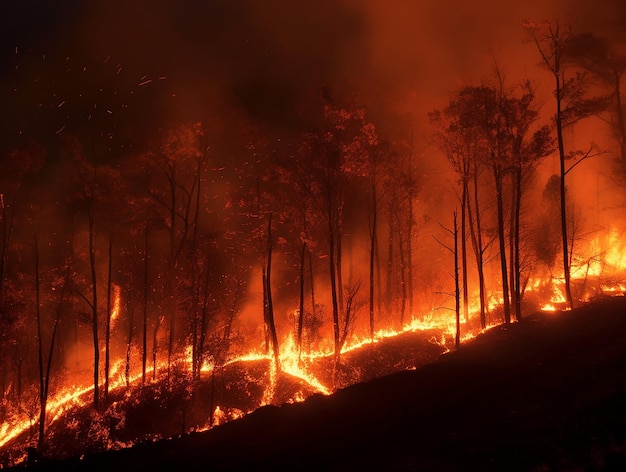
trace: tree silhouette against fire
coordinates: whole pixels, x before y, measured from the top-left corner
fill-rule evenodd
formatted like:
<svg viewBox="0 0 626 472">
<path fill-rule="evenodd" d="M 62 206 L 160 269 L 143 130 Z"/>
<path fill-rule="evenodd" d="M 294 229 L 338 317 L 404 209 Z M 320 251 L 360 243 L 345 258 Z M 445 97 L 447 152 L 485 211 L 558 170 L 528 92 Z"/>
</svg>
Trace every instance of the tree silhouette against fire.
<svg viewBox="0 0 626 472">
<path fill-rule="evenodd" d="M 388 332 L 400 332 L 427 318 L 440 326 L 454 325 L 457 348 L 462 330 L 470 334 L 497 323 L 521 321 L 527 312 L 564 298 L 569 309 L 594 293 L 618 287 L 626 261 L 608 259 L 607 247 L 589 247 L 570 209 L 576 199 L 564 177 L 578 164 L 618 144 L 616 174 L 623 172 L 625 129 L 620 85 L 625 62 L 600 35 L 576 35 L 557 24 L 525 24 L 554 83 L 555 113 L 546 115 L 532 81 L 509 83 L 500 67 L 480 84 L 457 88 L 446 105 L 429 113 L 427 138 L 418 143 L 411 125 L 394 128 L 366 105 L 351 87 L 335 84 L 314 86 L 297 101 L 298 131 L 282 134 L 269 130 L 243 109 L 217 110 L 210 118 L 169 123 L 147 137 L 132 126 L 145 96 L 157 97 L 165 77 L 123 77 L 122 66 L 109 58 L 81 67 L 76 59 L 47 57 L 20 71 L 8 93 L 20 115 L 5 129 L 0 173 L 0 383 L 4 444 L 10 444 L 11 429 L 25 418 L 38 433 L 29 442 L 46 455 L 46 430 L 59 415 L 45 415 L 51 400 L 76 387 L 88 391 L 96 417 L 113 404 L 113 393 L 162 383 L 173 392 L 183 384 L 192 392 L 202 379 L 210 379 L 212 396 L 220 373 L 235 359 L 271 359 L 269 379 L 290 368 L 306 370 L 308 358 L 327 357 L 333 380 L 317 389 L 326 393 L 346 385 L 341 354 L 361 342 L 374 343 Z M 606 118 L 614 139 L 582 151 L 565 151 L 572 144 L 564 131 L 596 115 Z M 450 214 L 454 214 L 454 265 L 433 239 Z M 557 181 L 543 182 L 540 167 L 557 149 L 560 168 Z M 103 73 L 121 77 L 116 89 L 98 85 Z M 439 164 L 436 173 L 415 152 L 421 146 Z M 534 211 L 542 193 L 550 197 L 551 212 Z M 598 229 L 599 241 L 613 241 L 614 228 Z M 220 407 L 212 401 L 208 428 L 217 423 Z M 559 215 L 561 242 L 554 241 L 553 215 Z M 591 74 L 600 79 L 592 87 L 587 81 Z M 287 355 L 295 356 L 293 367 L 287 367 Z M 563 268 L 554 263 L 560 250 Z M 455 306 L 456 317 L 450 322 L 450 307 Z M 433 182 L 445 173 L 444 184 Z"/>
</svg>

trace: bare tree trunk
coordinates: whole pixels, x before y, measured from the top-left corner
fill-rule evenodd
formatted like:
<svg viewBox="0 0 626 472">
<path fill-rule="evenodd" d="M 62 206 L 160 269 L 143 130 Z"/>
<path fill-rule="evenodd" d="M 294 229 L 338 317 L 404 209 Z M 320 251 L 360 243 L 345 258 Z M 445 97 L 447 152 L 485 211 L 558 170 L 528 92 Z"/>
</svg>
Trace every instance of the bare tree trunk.
<svg viewBox="0 0 626 472">
<path fill-rule="evenodd" d="M 161 320 L 157 319 L 154 326 L 153 330 L 152 351 L 152 358 L 153 370 L 152 377 L 153 381 L 156 380 L 157 370 L 157 363 L 158 341 L 158 331 L 160 326 Z"/>
<path fill-rule="evenodd" d="M 391 307 L 393 296 L 393 271 L 394 249 L 393 213 L 392 209 L 390 204 L 389 213 L 389 219 L 388 226 L 389 230 L 388 241 L 388 255 L 386 271 L 386 282 L 385 305 L 387 312 L 391 311 Z"/>
<path fill-rule="evenodd" d="M 464 318 L 467 323 L 469 320 L 469 306 L 468 283 L 467 254 L 467 237 L 466 233 L 467 219 L 468 186 L 467 177 L 468 170 L 466 169 L 463 177 L 462 190 L 461 215 L 461 250 L 462 272 L 463 309 Z"/>
<path fill-rule="evenodd" d="M 106 403 L 108 402 L 110 367 L 110 335 L 111 327 L 112 305 L 111 301 L 112 295 L 112 235 L 109 233 L 108 264 L 107 291 L 107 313 L 105 329 L 105 368 L 104 401 Z"/>
<path fill-rule="evenodd" d="M 414 294 L 413 281 L 414 277 L 413 270 L 413 234 L 414 218 L 413 197 L 412 188 L 408 196 L 408 203 L 409 209 L 408 216 L 407 237 L 408 241 L 407 248 L 408 290 L 409 312 L 410 316 L 413 316 L 414 306 Z M 411 136 L 411 153 L 409 156 L 408 169 L 409 177 L 409 181 L 413 186 L 412 156 L 413 142 L 413 136 Z"/>
<path fill-rule="evenodd" d="M 476 259 L 479 289 L 480 311 L 480 318 L 482 330 L 486 328 L 486 296 L 484 270 L 484 251 L 482 235 L 482 231 L 479 202 L 478 188 L 478 165 L 474 162 L 473 179 L 473 186 L 474 216 L 472 216 L 472 208 L 468 200 L 468 210 L 469 214 L 470 230 L 472 237 L 472 242 Z"/>
<path fill-rule="evenodd" d="M 176 286 L 176 231 L 177 209 L 176 186 L 176 168 L 174 163 L 171 168 L 171 173 L 169 177 L 170 189 L 170 229 L 169 233 L 170 239 L 170 252 L 168 262 L 168 272 L 167 287 L 169 325 L 168 336 L 167 365 L 167 381 L 170 381 L 172 357 L 174 349 L 176 318 L 176 303 L 175 298 Z"/>
<path fill-rule="evenodd" d="M 455 210 L 453 214 L 454 240 L 454 268 L 455 290 L 455 317 L 456 321 L 455 344 L 455 348 L 458 349 L 460 345 L 460 296 L 459 271 L 458 254 L 459 250 L 458 237 L 458 233 L 457 214 Z"/>
<path fill-rule="evenodd" d="M 191 306 L 189 310 L 189 317 L 191 325 L 191 336 L 192 358 L 191 362 L 192 368 L 192 378 L 197 380 L 199 373 L 199 362 L 198 358 L 199 352 L 200 320 L 201 316 L 200 299 L 200 294 L 201 288 L 205 285 L 200 283 L 201 269 L 199 274 L 197 264 L 193 263 L 191 265 L 191 289 L 192 293 L 191 298 L 192 299 Z"/>
<path fill-rule="evenodd" d="M 340 206 L 337 216 L 337 221 L 335 226 L 336 230 L 335 234 L 336 238 L 335 250 L 336 260 L 335 262 L 336 266 L 336 272 L 337 290 L 339 314 L 340 318 L 346 317 L 345 316 L 344 290 L 342 264 L 343 242 L 343 220 L 341 215 L 342 211 Z"/>
<path fill-rule="evenodd" d="M 498 219 L 498 232 L 500 259 L 502 282 L 503 302 L 505 323 L 510 323 L 510 304 L 506 255 L 505 232 L 502 187 L 502 176 L 500 171 L 494 163 L 493 169 L 496 186 L 497 209 Z"/>
<path fill-rule="evenodd" d="M 375 276 L 375 269 L 374 265 L 375 259 L 375 253 L 377 241 L 377 201 L 376 184 L 372 183 L 372 221 L 370 235 L 370 249 L 369 272 L 369 318 L 370 338 L 373 342 L 374 336 L 375 314 Z"/>
<path fill-rule="evenodd" d="M 298 360 L 300 360 L 301 353 L 302 349 L 302 340 L 304 317 L 304 299 L 305 283 L 304 279 L 305 265 L 305 258 L 306 254 L 307 246 L 306 242 L 303 242 L 302 245 L 300 261 L 300 283 L 299 306 L 299 310 L 297 324 L 297 338 Z"/>
<path fill-rule="evenodd" d="M 335 258 L 335 236 L 334 221 L 332 207 L 332 199 L 329 198 L 328 207 L 329 239 L 329 263 L 331 288 L 333 324 L 334 342 L 334 362 L 336 368 L 340 361 L 340 336 L 339 315 L 336 273 Z"/>
<path fill-rule="evenodd" d="M 521 278 L 520 244 L 520 217 L 521 209 L 522 187 L 522 173 L 521 169 L 517 169 L 515 176 L 515 198 L 514 221 L 514 226 L 515 230 L 514 235 L 514 247 L 512 264 L 514 264 L 515 290 L 515 315 L 517 321 L 521 321 L 522 317 L 521 303 L 522 299 Z"/>
<path fill-rule="evenodd" d="M 43 351 L 42 326 L 41 314 L 39 260 L 39 253 L 37 237 L 35 234 L 34 241 L 35 282 L 35 296 L 36 310 L 37 332 L 38 356 L 39 378 L 39 394 L 40 408 L 38 436 L 38 451 L 41 452 L 44 444 L 47 398 L 45 390 L 45 381 Z"/>
<path fill-rule="evenodd" d="M 89 208 L 89 245 L 90 265 L 92 288 L 92 298 L 91 302 L 92 314 L 92 326 L 94 357 L 93 380 L 93 387 L 94 407 L 97 411 L 99 408 L 99 342 L 98 325 L 99 321 L 98 316 L 97 276 L 96 269 L 96 242 L 95 219 L 93 212 L 93 208 Z"/>
<path fill-rule="evenodd" d="M 313 262 L 313 256 L 311 251 L 309 249 L 308 253 L 309 259 L 310 285 L 311 303 L 312 310 L 311 312 L 314 320 L 316 319 L 316 314 L 315 291 L 314 277 Z"/>
<path fill-rule="evenodd" d="M 517 295 L 515 269 L 516 265 L 515 258 L 515 246 L 516 242 L 515 239 L 516 207 L 517 189 L 515 180 L 512 177 L 510 209 L 510 214 L 509 218 L 510 220 L 509 235 L 508 240 L 509 238 L 509 273 L 510 295 L 511 305 L 517 318 L 516 308 L 517 306 Z"/>
<path fill-rule="evenodd" d="M 376 292 L 379 294 L 376 298 L 376 312 L 380 315 L 382 308 L 383 298 L 381 295 L 383 294 L 382 283 L 382 274 L 381 263 L 379 238 L 377 236 L 374 247 L 375 257 L 376 281 Z"/>
<path fill-rule="evenodd" d="M 400 308 L 400 330 L 404 326 L 404 322 L 406 307 L 407 298 L 406 275 L 406 266 L 404 246 L 404 238 L 402 232 L 399 232 L 398 238 L 399 240 L 398 242 L 400 265 L 401 307 Z"/>
<path fill-rule="evenodd" d="M 562 79 L 559 65 L 557 62 L 555 75 L 556 115 L 556 128 L 559 154 L 560 176 L 560 211 L 562 242 L 563 270 L 564 274 L 566 300 L 570 309 L 574 308 L 570 282 L 570 270 L 568 244 L 566 206 L 566 190 L 565 179 L 566 173 L 564 144 L 563 135 L 562 96 Z"/>
<path fill-rule="evenodd" d="M 40 278 L 39 271 L 39 251 L 36 235 L 35 238 L 35 271 L 36 293 L 36 304 L 39 357 L 40 385 L 40 407 L 38 449 L 39 454 L 42 454 L 45 441 L 45 429 L 47 404 L 54 350 L 66 292 L 69 283 L 70 271 L 68 264 L 63 275 L 63 284 L 59 296 L 59 300 L 56 311 L 53 328 L 50 340 L 45 370 L 45 374 L 43 371 L 44 360 L 43 359 L 43 342 L 41 328 Z"/>
<path fill-rule="evenodd" d="M 149 225 L 146 221 L 144 248 L 144 276 L 143 299 L 143 311 L 142 334 L 142 385 L 145 384 L 146 378 L 147 356 L 147 338 L 148 316 L 149 281 L 148 277 L 149 273 L 148 259 L 149 257 Z"/>
<path fill-rule="evenodd" d="M 268 239 L 267 256 L 267 270 L 265 278 L 265 287 L 267 307 L 267 320 L 269 333 L 271 341 L 275 364 L 277 370 L 280 370 L 279 353 L 279 347 L 274 317 L 274 313 L 271 289 L 271 276 L 272 254 L 273 247 L 272 238 L 272 217 L 271 213 L 268 217 L 268 222 L 267 235 Z"/>
<path fill-rule="evenodd" d="M 127 388 L 130 386 L 130 380 L 131 360 L 134 325 L 134 320 L 135 300 L 133 293 L 136 287 L 135 278 L 131 276 L 130 286 L 130 290 L 128 290 L 128 298 L 127 302 L 128 312 L 128 329 L 126 341 L 125 364 L 125 384 Z"/>
</svg>

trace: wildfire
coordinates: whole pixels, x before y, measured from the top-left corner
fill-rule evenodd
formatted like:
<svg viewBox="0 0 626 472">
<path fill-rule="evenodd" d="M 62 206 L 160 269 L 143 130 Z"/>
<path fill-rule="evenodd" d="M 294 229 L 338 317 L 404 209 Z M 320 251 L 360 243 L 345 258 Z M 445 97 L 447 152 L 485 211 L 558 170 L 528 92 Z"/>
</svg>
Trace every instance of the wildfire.
<svg viewBox="0 0 626 472">
<path fill-rule="evenodd" d="M 267 371 L 258 407 L 275 402 L 279 380 L 284 373 L 299 381 L 311 391 L 327 395 L 333 392 L 334 386 L 326 384 L 312 373 L 311 367 L 316 361 L 333 358 L 333 348 L 327 344 L 316 350 L 300 352 L 294 334 L 292 333 L 281 340 L 278 365 L 272 354 L 258 348 L 237 356 L 232 356 L 220 366 L 224 368 L 237 363 L 249 363 L 263 361 L 267 363 Z M 378 328 L 373 337 L 353 334 L 342 348 L 341 354 L 346 354 L 400 335 L 404 333 L 437 330 L 430 342 L 449 350 L 456 334 L 456 320 L 453 314 L 443 314 L 433 311 L 421 317 L 413 316 L 400 329 Z M 588 244 L 587 253 L 602 253 L 602 257 L 597 259 L 589 257 L 586 265 L 573 268 L 572 281 L 623 273 L 626 269 L 626 257 L 616 231 L 610 231 L 606 238 L 597 237 Z M 50 395 L 47 404 L 47 420 L 51 425 L 73 409 L 88 406 L 92 400 L 94 385 L 71 385 Z M 528 281 L 527 291 L 542 294 L 544 299 L 549 299 L 539 308 L 545 312 L 557 312 L 566 304 L 562 279 L 551 277 L 547 280 L 537 277 Z M 36 425 L 33 416 L 21 411 L 0 425 L 0 448 L 5 446 Z M 125 359 L 119 359 L 112 363 L 109 376 L 109 387 L 111 391 L 135 386 L 140 385 L 143 374 L 133 371 L 127 380 L 125 370 Z M 236 408 L 215 405 L 212 416 L 205 425 L 194 427 L 195 431 L 202 431 L 248 414 Z M 602 292 L 623 295 L 626 291 L 626 281 L 607 281 L 595 285 Z M 111 324 L 120 319 L 121 305 L 121 287 L 114 284 L 112 292 Z M 192 373 L 192 350 L 189 346 L 181 356 L 172 360 L 179 370 Z M 465 342 L 481 333 L 462 317 L 460 321 L 461 331 L 461 341 Z M 151 365 L 146 368 L 154 382 L 164 377 L 169 368 L 165 360 L 160 360 L 156 366 L 156 373 Z M 501 294 L 489 293 L 487 299 L 487 311 L 490 312 L 502 304 Z M 306 399 L 305 389 L 291 392 L 287 402 L 299 402 Z M 206 360 L 201 370 L 202 375 L 212 374 L 218 366 L 212 360 Z M 479 306 L 475 303 L 470 303 L 470 320 L 476 317 Z M 486 329 L 496 326 L 491 323 Z"/>
<path fill-rule="evenodd" d="M 291 375 L 304 381 L 310 386 L 322 394 L 327 395 L 331 393 L 330 389 L 321 383 L 318 379 L 303 368 L 302 356 L 298 356 L 298 351 L 296 343 L 291 334 L 281 346 L 280 364 L 283 370 Z M 322 353 L 312 353 L 304 357 L 310 359 L 314 356 L 322 357 Z"/>
<path fill-rule="evenodd" d="M 315 360 L 333 357 L 332 349 L 299 352 L 293 335 L 289 335 L 280 344 L 279 371 L 298 379 L 315 391 L 328 396 L 333 390 L 330 386 L 326 385 L 310 372 L 309 367 Z M 373 338 L 354 338 L 346 344 L 342 350 L 342 355 L 405 333 L 444 328 L 440 339 L 432 338 L 431 342 L 445 347 L 448 339 L 453 339 L 455 330 L 454 317 L 436 316 L 432 313 L 419 319 L 414 317 L 400 329 L 379 329 Z M 88 406 L 92 399 L 94 385 L 78 386 L 63 387 L 63 389 L 49 397 L 47 404 L 48 421 L 52 423 L 58 420 L 65 414 L 73 409 Z M 226 362 L 225 366 L 234 364 L 264 360 L 268 362 L 268 376 L 261 402 L 258 406 L 272 404 L 275 395 L 279 372 L 273 358 L 270 354 L 255 350 L 232 358 Z M 0 426 L 0 448 L 19 436 L 33 426 L 33 420 L 24 413 L 21 418 L 13 418 Z M 112 364 L 110 375 L 110 391 L 126 387 L 123 358 Z M 244 415 L 243 411 L 226 409 L 218 405 L 214 410 L 213 426 Z M 116 320 L 119 316 L 121 300 L 119 286 L 114 286 L 113 294 L 114 298 L 111 320 Z M 191 348 L 187 348 L 184 355 L 173 362 L 187 370 L 191 371 Z M 157 366 L 157 374 L 153 376 L 160 379 L 167 370 L 167 362 L 161 360 Z M 141 383 L 141 373 L 132 373 L 128 380 L 131 386 Z M 294 402 L 302 401 L 307 397 L 299 390 L 293 394 L 289 401 Z M 211 363 L 204 363 L 202 370 L 203 374 L 212 373 L 216 366 Z M 463 334 L 463 341 L 472 338 L 475 334 L 468 331 Z M 147 367 L 147 373 L 152 374 L 154 369 Z M 205 425 L 198 430 L 207 429 L 211 426 Z"/>
<path fill-rule="evenodd" d="M 626 248 L 619 232 L 616 228 L 610 228 L 609 230 L 592 238 L 581 252 L 580 262 L 575 266 L 572 267 L 572 278 L 579 278 L 609 276 L 626 272 Z"/>
</svg>

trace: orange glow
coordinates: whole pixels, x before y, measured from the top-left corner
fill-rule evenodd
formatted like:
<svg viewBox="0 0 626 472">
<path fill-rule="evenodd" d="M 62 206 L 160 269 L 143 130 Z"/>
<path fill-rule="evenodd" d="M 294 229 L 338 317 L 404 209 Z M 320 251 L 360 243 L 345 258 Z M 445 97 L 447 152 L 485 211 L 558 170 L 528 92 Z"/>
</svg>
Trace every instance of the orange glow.
<svg viewBox="0 0 626 472">
<path fill-rule="evenodd" d="M 111 312 L 111 326 L 113 326 L 118 319 L 120 314 L 121 294 L 121 289 L 119 285 L 114 284 L 112 288 L 113 294 L 113 302 Z"/>
<path fill-rule="evenodd" d="M 299 380 L 305 388 L 290 393 L 288 398 L 280 400 L 290 403 L 305 401 L 310 391 L 326 395 L 333 394 L 334 386 L 326 384 L 312 372 L 317 361 L 333 359 L 333 343 L 323 339 L 319 349 L 299 353 L 294 333 L 290 333 L 280 341 L 279 368 L 275 365 L 273 356 L 260 347 L 254 348 L 240 355 L 230 357 L 223 367 L 238 363 L 244 364 L 265 361 L 267 366 L 262 395 L 255 408 L 275 403 L 279 379 L 285 374 Z M 588 264 L 572 266 L 572 281 L 597 279 L 602 281 L 593 286 L 596 291 L 623 296 L 626 292 L 626 283 L 621 276 L 626 272 L 626 254 L 617 231 L 611 230 L 604 236 L 596 236 L 586 243 L 581 245 L 579 261 L 587 258 Z M 446 309 L 433 310 L 421 317 L 413 316 L 400 328 L 380 327 L 371 338 L 363 333 L 350 335 L 342 349 L 343 355 L 406 333 L 434 330 L 439 331 L 431 337 L 430 342 L 444 348 L 444 353 L 453 348 L 456 332 L 456 317 L 453 311 Z M 51 394 L 47 406 L 47 417 L 50 424 L 62 418 L 66 414 L 76 408 L 89 406 L 93 399 L 93 386 L 87 382 L 82 385 L 71 385 Z M 564 309 L 566 302 L 562 278 L 551 277 L 546 278 L 534 277 L 528 281 L 526 292 L 534 294 L 542 294 L 543 301 L 537 305 L 542 312 L 557 312 Z M 33 427 L 33 419 L 23 411 L 5 420 L 0 427 L 0 448 L 5 446 Z M 461 314 L 461 342 L 467 342 L 482 332 L 474 327 L 479 310 L 476 291 L 469 303 L 470 318 L 468 323 Z M 212 425 L 207 424 L 194 428 L 201 431 L 241 417 L 250 412 L 218 405 L 214 409 Z M 126 388 L 125 359 L 121 358 L 112 361 L 110 375 L 110 391 Z M 186 346 L 181 355 L 172 360 L 180 371 L 192 373 L 192 346 Z M 121 286 L 113 285 L 111 323 L 119 322 L 121 315 Z M 503 303 L 500 292 L 490 292 L 487 296 L 487 313 L 497 310 Z M 165 377 L 168 368 L 166 360 L 160 359 L 157 366 L 156 382 Z M 211 359 L 206 359 L 200 371 L 204 374 L 211 374 L 217 366 Z M 141 385 L 141 373 L 135 370 L 131 374 L 129 380 L 131 386 Z M 152 369 L 149 363 L 147 370 L 148 378 L 152 379 Z M 594 293 L 590 287 L 587 294 Z M 591 254 L 601 254 L 597 258 Z M 486 329 L 493 327 L 493 322 Z"/>
</svg>

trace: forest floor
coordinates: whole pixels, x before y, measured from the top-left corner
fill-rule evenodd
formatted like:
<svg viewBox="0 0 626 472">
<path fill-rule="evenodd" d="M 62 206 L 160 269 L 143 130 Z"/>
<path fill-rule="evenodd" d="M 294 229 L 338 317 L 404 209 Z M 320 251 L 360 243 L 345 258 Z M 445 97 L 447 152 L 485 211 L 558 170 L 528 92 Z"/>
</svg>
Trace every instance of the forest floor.
<svg viewBox="0 0 626 472">
<path fill-rule="evenodd" d="M 111 470 L 120 471 L 165 470 L 192 470 L 241 471 L 314 470 L 326 471 L 365 470 L 405 471 L 414 470 L 549 471 L 626 470 L 626 297 L 599 298 L 573 311 L 531 314 L 518 323 L 497 326 L 425 366 L 346 387 L 329 396 L 316 394 L 299 403 L 263 407 L 242 418 L 207 431 L 91 456 L 15 467 L 21 470 Z"/>
</svg>

